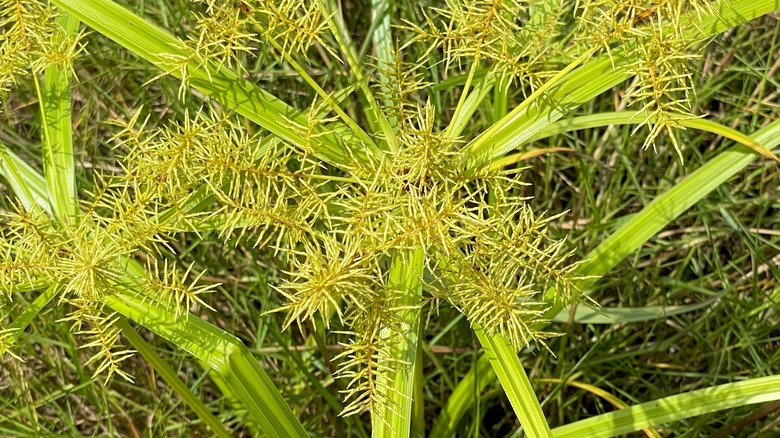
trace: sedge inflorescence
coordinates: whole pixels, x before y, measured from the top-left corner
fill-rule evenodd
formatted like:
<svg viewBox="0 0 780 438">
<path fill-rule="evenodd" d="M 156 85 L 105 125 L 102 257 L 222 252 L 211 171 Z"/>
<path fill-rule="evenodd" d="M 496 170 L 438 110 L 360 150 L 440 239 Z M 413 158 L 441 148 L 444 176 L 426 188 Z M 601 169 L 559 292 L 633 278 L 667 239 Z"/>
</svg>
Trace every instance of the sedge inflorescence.
<svg viewBox="0 0 780 438">
<path fill-rule="evenodd" d="M 114 314 L 105 310 L 103 298 L 119 291 L 138 294 L 186 318 L 191 311 L 209 307 L 203 295 L 215 288 L 200 281 L 202 274 L 168 262 L 159 250 L 173 233 L 218 233 L 225 241 L 269 248 L 287 268 L 274 288 L 286 301 L 273 311 L 283 313 L 286 327 L 310 324 L 333 329 L 343 344 L 336 374 L 347 381 L 345 415 L 388 403 L 385 377 L 404 365 L 390 351 L 399 339 L 382 333 L 404 331 L 397 314 L 404 309 L 388 276 L 394 255 L 420 249 L 427 260 L 419 277 L 426 294 L 415 310 L 448 302 L 489 335 L 502 335 L 518 349 L 553 335 L 535 329 L 552 303 L 568 302 L 577 297 L 576 266 L 564 241 L 550 239 L 546 226 L 557 217 L 534 212 L 526 201 L 521 169 L 492 169 L 489 165 L 467 166 L 463 146 L 480 131 L 447 129 L 447 110 L 432 103 L 430 65 L 445 70 L 462 70 L 472 83 L 481 69 L 504 85 L 519 87 L 526 96 L 586 50 L 623 51 L 637 80 L 625 95 L 649 111 L 650 143 L 665 129 L 675 128 L 675 114 L 687 108 L 692 88 L 685 49 L 692 43 L 684 23 L 676 19 L 684 9 L 707 9 L 708 2 L 588 0 L 575 3 L 522 0 L 448 1 L 403 18 L 391 29 L 406 40 L 391 41 L 385 55 L 372 61 L 375 78 L 353 77 L 365 100 L 319 90 L 315 103 L 304 114 L 279 114 L 294 135 L 284 139 L 264 131 L 253 132 L 219 102 L 160 126 L 147 128 L 141 110 L 117 129 L 114 145 L 124 155 L 122 172 L 97 181 L 74 218 L 58 218 L 40 208 L 5 213 L 0 238 L 0 286 L 9 300 L 14 294 L 57 284 L 60 301 L 73 309 L 66 319 L 76 331 L 90 335 L 97 370 L 128 376 L 118 364 L 130 353 L 119 345 Z M 192 3 L 192 31 L 182 39 L 182 52 L 164 57 L 166 71 L 182 78 L 180 97 L 184 98 L 192 69 L 231 69 L 244 76 L 243 61 L 258 55 L 305 69 L 303 59 L 313 50 L 337 63 L 354 61 L 355 53 L 344 53 L 337 12 L 328 1 L 280 0 L 204 0 Z M 49 44 L 57 33 L 53 9 L 33 0 L 3 0 L 0 52 L 15 54 L 0 61 L 0 89 L 27 72 L 36 74 L 53 62 L 69 62 L 83 48 L 77 40 Z M 348 102 L 374 105 L 373 118 L 355 120 L 340 109 Z M 145 275 L 129 267 L 140 253 L 145 257 Z M 256 53 L 260 42 L 268 43 L 263 54 Z M 572 28 L 585 37 L 571 38 Z"/>
</svg>

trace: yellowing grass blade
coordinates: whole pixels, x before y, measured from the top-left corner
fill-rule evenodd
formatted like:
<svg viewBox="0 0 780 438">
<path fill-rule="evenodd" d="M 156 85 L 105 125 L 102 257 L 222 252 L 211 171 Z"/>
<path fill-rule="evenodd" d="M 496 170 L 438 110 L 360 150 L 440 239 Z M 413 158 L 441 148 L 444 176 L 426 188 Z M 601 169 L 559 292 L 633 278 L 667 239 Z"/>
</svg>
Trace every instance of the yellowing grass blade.
<svg viewBox="0 0 780 438">
<path fill-rule="evenodd" d="M 491 170 L 497 170 L 512 164 L 515 164 L 527 160 L 548 154 L 555 153 L 564 152 L 568 153 L 572 152 L 576 152 L 573 148 L 553 147 L 549 148 L 536 149 L 506 156 L 494 161 L 491 165 Z"/>
<path fill-rule="evenodd" d="M 565 132 L 615 125 L 639 124 L 646 121 L 653 122 L 653 117 L 649 117 L 644 111 L 622 111 L 581 116 L 553 123 L 530 138 L 529 142 Z M 670 115 L 680 127 L 694 129 L 717 134 L 735 141 L 751 149 L 764 157 L 780 162 L 779 158 L 768 148 L 740 132 L 711 120 L 684 114 Z M 510 158 L 521 154 L 516 154 L 500 158 L 494 162 L 493 167 L 501 166 L 505 161 L 510 162 Z"/>
<path fill-rule="evenodd" d="M 747 136 L 731 128 L 715 122 L 711 120 L 696 118 L 698 119 L 681 120 L 680 124 L 685 127 L 714 133 L 725 137 L 735 141 L 749 148 L 755 152 L 769 159 L 780 162 L 780 159 L 773 152 L 763 145 Z"/>
<path fill-rule="evenodd" d="M 258 424 L 269 437 L 304 437 L 308 435 L 271 380 L 248 349 L 237 338 L 193 315 L 176 317 L 172 310 L 150 301 L 148 296 L 138 294 L 133 287 L 135 279 L 145 277 L 143 267 L 135 260 L 123 260 L 127 270 L 124 288 L 115 294 L 103 297 L 105 304 L 114 311 L 140 324 L 193 355 L 202 363 L 216 371 L 218 385 L 246 407 L 251 419 Z M 22 187 L 16 193 L 37 193 L 46 191 L 46 180 L 32 169 L 18 164 L 23 163 L 0 143 L 0 170 L 13 187 Z M 25 313 L 17 323 L 19 327 L 35 316 L 56 293 L 56 289 L 49 288 L 30 309 L 32 313 Z M 27 202 L 34 208 L 48 207 L 48 198 L 36 198 L 30 195 Z"/>
<path fill-rule="evenodd" d="M 551 378 L 539 379 L 539 382 L 561 384 L 581 389 L 601 398 L 608 402 L 619 409 L 623 409 L 628 406 L 612 394 L 596 386 L 573 380 L 566 380 Z M 661 436 L 658 432 L 651 428 L 644 428 L 643 430 L 649 438 L 661 438 Z"/>
</svg>

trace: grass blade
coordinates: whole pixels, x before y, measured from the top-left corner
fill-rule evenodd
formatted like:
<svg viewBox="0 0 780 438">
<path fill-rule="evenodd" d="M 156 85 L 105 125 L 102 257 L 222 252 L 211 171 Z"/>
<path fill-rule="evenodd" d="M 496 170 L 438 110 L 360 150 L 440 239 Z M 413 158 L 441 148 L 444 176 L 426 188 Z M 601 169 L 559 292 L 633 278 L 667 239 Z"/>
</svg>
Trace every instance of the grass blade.
<svg viewBox="0 0 780 438">
<path fill-rule="evenodd" d="M 482 355 L 459 383 L 448 399 L 445 407 L 437 418 L 433 426 L 429 438 L 446 438 L 454 436 L 456 427 L 461 419 L 471 407 L 474 401 L 482 392 L 486 387 L 495 381 L 496 375 L 492 368 L 488 355 Z"/>
<path fill-rule="evenodd" d="M 0 338 L 0 357 L 13 346 L 21 334 L 46 305 L 60 292 L 59 285 L 55 284 L 48 287 L 28 306 L 25 309 L 9 326 L 0 333 L 5 335 Z"/>
<path fill-rule="evenodd" d="M 582 116 L 556 122 L 550 125 L 529 139 L 529 143 L 553 135 L 571 131 L 616 125 L 640 124 L 648 120 L 653 123 L 653 117 L 642 111 L 621 111 Z M 728 138 L 750 148 L 755 152 L 765 157 L 776 161 L 780 161 L 778 157 L 764 146 L 736 130 L 713 121 L 682 114 L 679 114 L 675 121 L 682 127 L 708 132 Z M 493 162 L 493 167 L 500 167 L 517 162 L 511 157 L 522 156 L 522 153 L 500 158 Z"/>
<path fill-rule="evenodd" d="M 594 309 L 589 307 L 579 306 L 575 309 L 572 322 L 582 324 L 604 324 L 609 325 L 619 323 L 630 323 L 646 321 L 668 317 L 693 311 L 707 307 L 711 305 L 719 299 L 719 297 L 713 297 L 698 303 L 687 305 L 667 306 L 628 307 L 606 308 L 598 308 Z M 564 310 L 551 319 L 552 322 L 561 323 L 569 323 L 569 314 Z"/>
<path fill-rule="evenodd" d="M 317 156 L 333 164 L 343 164 L 348 162 L 347 152 L 338 137 L 328 132 L 317 132 L 313 135 L 305 136 L 301 129 L 296 129 L 293 124 L 306 127 L 308 123 L 304 115 L 264 90 L 241 78 L 235 73 L 223 67 L 191 61 L 187 66 L 190 84 L 286 141 L 303 148 L 313 147 Z M 54 3 L 92 28 L 126 48 L 135 54 L 168 72 L 171 57 L 188 57 L 186 48 L 183 42 L 154 25 L 140 18 L 123 7 L 109 0 L 53 0 Z M 362 148 L 358 145 L 350 145 L 359 159 Z M 181 77 L 180 71 L 170 71 L 174 76 Z"/>
<path fill-rule="evenodd" d="M 548 154 L 555 153 L 564 152 L 568 153 L 577 152 L 573 149 L 560 147 L 552 147 L 550 148 L 534 149 L 510 155 L 504 156 L 498 159 L 491 164 L 491 170 L 498 170 L 509 165 L 518 163 L 527 160 Z"/>
<path fill-rule="evenodd" d="M 780 376 L 771 376 L 716 386 L 667 397 L 583 420 L 554 429 L 552 434 L 556 438 L 583 437 L 604 438 L 625 434 L 649 427 L 717 411 L 780 399 Z"/>
<path fill-rule="evenodd" d="M 328 22 L 333 35 L 350 68 L 350 72 L 353 76 L 366 101 L 365 112 L 366 118 L 373 127 L 377 125 L 384 136 L 383 140 L 391 151 L 397 152 L 399 148 L 398 140 L 395 131 L 396 121 L 392 121 L 387 118 L 383 110 L 377 102 L 359 65 L 356 51 L 339 6 L 331 0 L 320 2 L 322 10 L 330 17 Z"/>
<path fill-rule="evenodd" d="M 527 436 L 532 437 L 553 437 L 533 388 L 513 346 L 501 336 L 487 336 L 480 327 L 472 326 L 494 370 Z"/>
<path fill-rule="evenodd" d="M 377 407 L 372 414 L 373 438 L 409 437 L 411 432 L 411 419 L 414 384 L 414 374 L 420 323 L 420 308 L 422 296 L 422 277 L 424 254 L 420 248 L 406 252 L 400 251 L 394 255 L 390 271 L 388 289 L 401 292 L 394 307 L 400 308 L 397 313 L 400 323 L 400 333 L 392 333 L 387 330 L 383 330 L 382 336 L 392 337 L 391 349 L 396 371 L 393 375 L 383 378 L 377 386 L 379 391 L 386 391 L 386 398 L 389 402 Z M 390 381 L 381 381 L 389 377 Z"/>
<path fill-rule="evenodd" d="M 307 436 L 305 431 L 271 380 L 253 357 L 250 351 L 237 338 L 197 317 L 192 316 L 176 318 L 170 310 L 152 302 L 128 288 L 115 294 L 103 297 L 105 304 L 114 311 L 140 324 L 191 354 L 218 374 L 216 381 L 223 389 L 236 397 L 247 409 L 249 414 L 269 436 L 287 437 L 292 436 Z M 30 168 L 28 173 L 15 172 L 6 177 L 15 184 L 24 187 L 27 192 L 45 190 L 45 179 Z M 144 278 L 144 268 L 134 260 L 125 260 L 128 273 L 126 283 L 131 286 L 134 278 Z M 10 164 L 15 171 L 17 157 L 2 147 L 0 153 L 3 165 Z M 35 201 L 48 205 L 48 198 L 42 198 Z"/>
<path fill-rule="evenodd" d="M 70 65 L 57 64 L 46 68 L 43 90 L 40 89 L 38 80 L 34 77 L 39 99 L 44 134 L 43 139 L 43 162 L 49 197 L 54 214 L 62 221 L 67 222 L 76 214 L 76 197 L 75 170 L 72 135 L 71 104 L 71 72 Z M 79 28 L 79 21 L 68 14 L 62 12 L 57 19 L 67 35 L 74 35 Z"/>
<path fill-rule="evenodd" d="M 21 203 L 23 208 L 28 211 L 34 211 L 37 209 L 41 209 L 47 212 L 51 210 L 45 179 L 30 166 L 0 142 L 0 173 L 7 181 Z"/>
<path fill-rule="evenodd" d="M 380 67 L 389 68 L 395 64 L 393 49 L 393 43 L 390 20 L 392 11 L 392 6 L 390 0 L 371 0 L 371 10 L 372 22 L 376 23 L 371 34 L 371 38 L 374 49 L 374 55 Z M 389 79 L 381 68 L 377 73 L 381 90 L 385 96 L 390 96 Z M 388 98 L 383 101 L 384 108 L 392 108 L 394 105 L 392 100 Z M 397 121 L 392 118 L 388 120 L 394 130 L 397 125 Z"/>
<path fill-rule="evenodd" d="M 626 257 L 635 251 L 650 238 L 689 208 L 758 158 L 751 148 L 741 145 L 737 145 L 718 155 L 679 183 L 657 198 L 602 242 L 599 246 L 586 256 L 587 262 L 583 263 L 579 271 L 583 275 L 601 277 Z M 771 150 L 780 144 L 780 120 L 777 120 L 750 136 L 751 140 Z M 597 279 L 589 279 L 580 286 L 585 290 Z"/>
</svg>

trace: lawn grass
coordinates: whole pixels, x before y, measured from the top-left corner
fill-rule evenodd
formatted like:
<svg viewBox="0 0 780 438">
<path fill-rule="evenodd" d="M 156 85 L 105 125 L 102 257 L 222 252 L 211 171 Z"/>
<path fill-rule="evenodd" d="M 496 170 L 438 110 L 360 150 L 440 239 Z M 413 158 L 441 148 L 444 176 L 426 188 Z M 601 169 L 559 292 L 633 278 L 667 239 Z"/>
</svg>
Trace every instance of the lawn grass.
<svg viewBox="0 0 780 438">
<path fill-rule="evenodd" d="M 611 402 L 573 383 L 587 383 L 630 405 L 687 391 L 780 373 L 780 318 L 776 312 L 780 293 L 780 175 L 777 164 L 761 158 L 692 207 L 594 286 L 590 296 L 605 308 L 688 305 L 716 297 L 711 306 L 651 321 L 609 325 L 555 324 L 552 329 L 565 335 L 547 341 L 552 354 L 537 346 L 520 353 L 522 362 L 551 428 L 614 410 Z M 94 380 L 83 365 L 91 354 L 76 347 L 84 341 L 56 322 L 67 313 L 53 306 L 39 314 L 13 350 L 24 362 L 3 355 L 0 375 L 0 435 L 211 436 L 210 431 L 138 354 L 125 363 L 136 382 Z M 204 280 L 220 285 L 206 300 L 215 310 L 200 316 L 237 337 L 254 353 L 307 430 L 318 436 L 369 436 L 369 414 L 341 418 L 343 381 L 333 380 L 334 364 L 329 360 L 343 351 L 339 337 L 308 326 L 281 331 L 285 316 L 267 312 L 285 303 L 268 285 L 277 284 L 284 269 L 271 251 L 206 233 L 175 235 L 163 253 L 169 259 L 208 273 Z M 585 256 L 631 215 L 732 144 L 712 134 L 689 130 L 678 132 L 684 151 L 682 164 L 670 142 L 658 142 L 656 150 L 642 150 L 644 128 L 635 133 L 632 125 L 559 134 L 531 145 L 540 148 L 571 148 L 577 152 L 550 154 L 524 161 L 525 194 L 536 211 L 567 212 L 549 224 L 554 237 L 565 238 L 578 259 Z M 76 173 L 82 191 L 88 190 L 99 173 L 120 173 L 119 152 L 107 140 L 115 130 L 110 119 L 127 119 L 143 106 L 150 115 L 149 126 L 161 126 L 185 110 L 198 111 L 199 99 L 179 99 L 179 80 L 167 76 L 147 84 L 159 71 L 98 35 L 90 36 L 89 55 L 79 59 L 73 100 Z M 698 86 L 694 109 L 748 135 L 780 115 L 777 102 L 780 24 L 776 16 L 766 16 L 712 40 L 696 65 Z M 425 403 L 412 409 L 419 417 L 417 430 L 430 429 L 453 391 L 477 361 L 481 348 L 465 317 L 443 304 L 434 318 L 422 318 L 420 388 Z M 239 407 L 225 398 L 202 367 L 145 329 L 138 331 L 186 384 L 239 437 L 254 433 Z M 656 427 L 661 436 L 710 436 L 738 424 L 740 436 L 771 436 L 780 429 L 777 405 L 748 405 Z M 0 139 L 41 172 L 40 124 L 33 83 L 21 83 L 2 104 Z M 501 386 L 490 382 L 455 427 L 458 436 L 519 436 L 519 423 Z M 247 76 L 293 107 L 305 108 L 314 96 L 288 65 L 268 65 L 262 49 L 254 66 L 247 68 Z M 185 2 L 133 2 L 135 12 L 174 31 L 188 29 Z M 523 89 L 495 95 L 476 112 L 483 121 L 494 121 L 523 100 Z M 314 79 L 333 88 L 349 82 L 343 67 L 313 57 L 309 68 Z M 369 8 L 361 3 L 346 20 L 355 40 L 365 39 Z M 443 88 L 432 96 L 443 119 L 448 119 L 459 96 L 455 89 Z M 615 110 L 620 104 L 608 93 L 582 108 L 580 114 Z M 18 294 L 8 315 L 20 315 L 31 297 Z M 361 112 L 347 109 L 349 116 L 363 123 Z M 12 209 L 5 196 L 0 196 L 3 211 Z M 414 11 L 413 3 L 398 2 L 398 7 Z M 432 69 L 425 74 L 447 76 L 448 72 Z M 263 132 L 247 122 L 249 132 Z"/>
</svg>

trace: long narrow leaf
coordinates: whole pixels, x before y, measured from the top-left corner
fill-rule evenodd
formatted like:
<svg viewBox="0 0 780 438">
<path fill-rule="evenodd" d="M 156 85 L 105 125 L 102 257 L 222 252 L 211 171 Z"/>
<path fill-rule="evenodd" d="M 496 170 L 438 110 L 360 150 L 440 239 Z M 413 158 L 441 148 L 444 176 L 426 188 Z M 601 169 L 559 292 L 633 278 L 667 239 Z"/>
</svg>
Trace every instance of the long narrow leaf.
<svg viewBox="0 0 780 438">
<path fill-rule="evenodd" d="M 60 289 L 58 284 L 53 284 L 48 287 L 35 299 L 31 305 L 27 306 L 23 312 L 3 331 L 10 333 L 2 338 L 2 346 L 4 350 L 8 350 L 18 339 L 21 334 L 46 305 L 57 295 Z"/>
<path fill-rule="evenodd" d="M 488 355 L 482 355 L 477 361 L 456 387 L 448 399 L 445 407 L 437 418 L 433 426 L 430 434 L 430 438 L 448 438 L 454 435 L 454 431 L 460 420 L 468 411 L 475 400 L 487 386 L 495 381 L 496 375 L 492 368 Z"/>
<path fill-rule="evenodd" d="M 302 127 L 307 127 L 307 120 L 302 114 L 269 93 L 221 66 L 192 60 L 186 65 L 190 84 L 288 142 L 305 148 L 313 147 L 319 157 L 333 164 L 343 164 L 347 162 L 347 153 L 339 138 L 331 133 L 322 132 L 305 136 Z M 171 57 L 189 58 L 187 49 L 183 42 L 154 25 L 140 18 L 123 7 L 109 0 L 53 0 L 53 2 L 92 28 L 165 71 L 170 71 Z M 359 145 L 352 145 L 357 157 L 361 157 Z M 180 76 L 179 70 L 172 70 L 171 74 Z"/>
<path fill-rule="evenodd" d="M 371 9 L 372 21 L 376 24 L 371 34 L 374 50 L 374 55 L 379 65 L 383 68 L 389 68 L 394 65 L 393 41 L 390 20 L 392 9 L 391 0 L 371 0 Z M 383 94 L 388 97 L 384 100 L 383 104 L 385 108 L 392 108 L 394 105 L 393 101 L 389 98 L 390 94 L 389 83 L 389 79 L 381 67 L 377 73 L 381 89 Z M 389 119 L 391 126 L 395 129 L 398 120 Z"/>
<path fill-rule="evenodd" d="M 409 437 L 411 430 L 411 418 L 414 383 L 414 374 L 420 323 L 420 308 L 422 297 L 422 273 L 425 253 L 420 249 L 407 251 L 400 251 L 394 255 L 390 270 L 388 288 L 400 294 L 396 302 L 400 333 L 395 333 L 385 329 L 381 336 L 391 339 L 391 350 L 394 362 L 391 366 L 397 369 L 390 377 L 380 377 L 383 381 L 378 384 L 378 390 L 386 392 L 386 399 L 390 401 L 380 406 L 372 412 L 373 438 Z"/>
<path fill-rule="evenodd" d="M 23 208 L 28 211 L 34 211 L 39 208 L 50 213 L 50 207 L 45 179 L 37 173 L 34 169 L 12 152 L 0 141 L 0 173 L 7 181 L 21 203 Z"/>
<path fill-rule="evenodd" d="M 475 332 L 488 357 L 509 400 L 527 436 L 540 438 L 552 436 L 550 429 L 533 388 L 513 346 L 501 336 L 489 336 L 479 327 L 473 326 Z"/>
<path fill-rule="evenodd" d="M 375 98 L 358 62 L 358 55 L 355 49 L 348 29 L 341 14 L 341 10 L 333 0 L 327 0 L 320 3 L 322 10 L 330 17 L 329 24 L 333 35 L 350 68 L 350 72 L 354 77 L 366 101 L 365 112 L 368 121 L 373 127 L 378 125 L 390 150 L 395 151 L 399 150 L 398 140 L 395 133 L 395 123 L 389 120 Z"/>
<path fill-rule="evenodd" d="M 620 111 L 581 116 L 566 120 L 561 120 L 550 125 L 529 139 L 529 142 L 565 132 L 614 125 L 639 124 L 647 120 L 654 122 L 653 118 L 642 111 Z M 711 120 L 699 118 L 690 118 L 685 115 L 679 115 L 676 121 L 681 127 L 694 129 L 712 133 L 726 137 L 750 148 L 764 157 L 778 161 L 778 157 L 765 147 L 747 136 L 734 129 Z M 497 159 L 493 164 L 494 167 L 502 167 L 508 164 L 512 164 L 517 160 L 511 160 L 510 156 Z"/>
<path fill-rule="evenodd" d="M 271 380 L 259 365 L 250 352 L 238 339 L 199 318 L 193 316 L 176 318 L 170 311 L 129 291 L 104 297 L 106 305 L 126 317 L 133 320 L 188 352 L 213 369 L 244 405 L 252 418 L 267 435 L 276 437 L 307 436 L 305 431 Z"/>
<path fill-rule="evenodd" d="M 606 438 L 629 433 L 645 428 L 721 410 L 770 401 L 780 400 L 780 376 L 771 376 L 716 386 L 663 398 L 576 422 L 554 429 L 552 434 L 556 438 L 577 438 L 581 437 Z"/>
<path fill-rule="evenodd" d="M 135 330 L 126 319 L 120 318 L 116 323 L 121 330 L 123 335 L 130 343 L 135 350 L 139 352 L 152 367 L 181 399 L 193 410 L 203 422 L 207 424 L 215 436 L 222 438 L 229 438 L 231 435 L 221 422 L 212 414 L 199 398 L 195 397 L 191 390 L 182 382 L 177 373 L 168 366 L 155 352 L 152 346 L 147 343 Z"/>
<path fill-rule="evenodd" d="M 598 277 L 602 276 L 681 214 L 758 158 L 760 157 L 746 146 L 737 145 L 719 155 L 681 181 L 662 195 L 658 197 L 606 239 L 585 257 L 587 261 L 578 269 L 582 275 Z M 754 141 L 771 151 L 780 144 L 780 120 L 776 120 L 750 137 Z M 581 288 L 585 289 L 596 280 L 592 278 L 582 283 Z"/>
<path fill-rule="evenodd" d="M 44 134 L 43 143 L 43 153 L 44 169 L 51 206 L 55 215 L 65 222 L 69 221 L 76 213 L 76 195 L 75 172 L 72 135 L 71 108 L 71 70 L 69 65 L 56 64 L 46 68 L 43 90 L 38 89 Z M 66 35 L 74 35 L 78 29 L 79 21 L 68 14 L 62 12 L 57 20 L 64 30 Z"/>
</svg>

